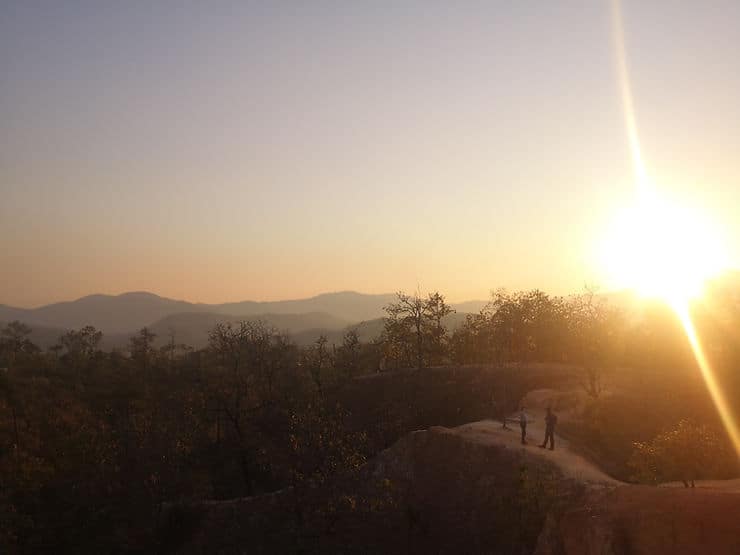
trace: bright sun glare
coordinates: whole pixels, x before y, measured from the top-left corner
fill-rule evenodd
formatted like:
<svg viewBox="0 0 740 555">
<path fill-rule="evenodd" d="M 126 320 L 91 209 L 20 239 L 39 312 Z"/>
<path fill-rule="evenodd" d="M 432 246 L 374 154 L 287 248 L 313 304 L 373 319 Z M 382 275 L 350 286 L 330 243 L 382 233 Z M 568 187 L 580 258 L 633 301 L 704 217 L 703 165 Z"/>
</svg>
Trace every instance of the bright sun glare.
<svg viewBox="0 0 740 555">
<path fill-rule="evenodd" d="M 668 302 L 677 310 L 684 310 L 690 301 L 700 295 L 706 281 L 728 267 L 727 257 L 718 232 L 708 218 L 704 217 L 696 210 L 659 196 L 649 181 L 642 160 L 625 48 L 621 5 L 619 0 L 612 0 L 612 18 L 618 76 L 622 96 L 627 134 L 634 169 L 637 197 L 633 206 L 618 215 L 600 250 L 600 256 L 613 287 L 634 289 L 643 296 L 660 298 Z"/>
<path fill-rule="evenodd" d="M 601 256 L 614 286 L 634 289 L 643 296 L 661 298 L 670 304 L 681 322 L 708 390 L 739 458 L 740 454 L 740 428 L 705 353 L 691 317 L 689 302 L 701 294 L 706 281 L 727 268 L 727 258 L 718 233 L 711 221 L 696 210 L 660 197 L 651 185 L 642 162 L 624 44 L 624 33 L 619 0 L 612 0 L 612 4 L 617 66 L 624 107 L 627 132 L 636 180 L 637 198 L 633 206 L 618 215 L 605 242 L 600 249 Z"/>
<path fill-rule="evenodd" d="M 727 258 L 718 232 L 709 220 L 696 210 L 661 198 L 655 192 L 642 189 L 634 205 L 618 214 L 601 249 L 601 256 L 608 274 L 616 287 L 633 289 L 644 297 L 660 298 L 675 306 L 684 306 L 691 300 L 701 295 L 705 282 L 727 268 Z"/>
</svg>

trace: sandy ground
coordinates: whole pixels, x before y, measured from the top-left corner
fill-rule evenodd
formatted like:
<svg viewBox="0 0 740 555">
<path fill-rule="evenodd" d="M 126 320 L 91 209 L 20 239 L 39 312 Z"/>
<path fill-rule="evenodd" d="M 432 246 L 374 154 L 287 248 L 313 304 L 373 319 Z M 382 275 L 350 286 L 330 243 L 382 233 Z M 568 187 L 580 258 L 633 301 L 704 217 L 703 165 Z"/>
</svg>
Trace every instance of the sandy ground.
<svg viewBox="0 0 740 555">
<path fill-rule="evenodd" d="M 520 444 L 520 429 L 518 423 L 513 421 L 508 424 L 509 429 L 503 429 L 500 421 L 486 420 L 467 424 L 450 430 L 450 432 L 475 442 L 502 445 L 512 449 L 521 449 L 550 460 L 567 476 L 593 486 L 618 486 L 626 484 L 609 476 L 593 463 L 571 449 L 567 440 L 555 434 L 555 451 L 538 447 L 544 439 L 545 429 L 545 407 L 553 406 L 560 422 L 573 418 L 578 411 L 581 395 L 577 390 L 569 391 L 560 391 L 543 389 L 529 392 L 522 401 L 530 418 L 527 428 L 527 445 Z M 700 480 L 695 482 L 695 489 L 719 491 L 729 493 L 740 493 L 740 478 L 728 480 Z M 659 486 L 683 488 L 682 482 L 671 482 Z"/>
<path fill-rule="evenodd" d="M 594 464 L 572 450 L 568 441 L 555 434 L 555 451 L 538 447 L 544 438 L 544 411 L 527 411 L 534 420 L 527 425 L 527 445 L 520 444 L 520 430 L 518 424 L 514 423 L 509 424 L 509 429 L 503 429 L 500 421 L 486 420 L 471 423 L 455 428 L 449 429 L 448 432 L 477 443 L 495 445 L 502 445 L 512 449 L 521 449 L 551 461 L 567 476 L 590 486 L 618 486 L 627 484 L 611 477 Z M 709 490 L 740 495 L 740 478 L 725 480 L 696 480 L 695 490 Z M 683 483 L 679 482 L 660 484 L 659 488 L 677 488 L 684 489 Z"/>
<path fill-rule="evenodd" d="M 531 419 L 527 428 L 527 443 L 522 445 L 520 439 L 520 429 L 517 423 L 508 424 L 509 429 L 503 429 L 500 421 L 486 420 L 467 424 L 450 430 L 450 432 L 468 440 L 484 444 L 491 444 L 502 445 L 512 449 L 520 449 L 549 460 L 561 469 L 564 475 L 584 483 L 596 486 L 614 486 L 624 484 L 607 475 L 591 462 L 571 450 L 567 440 L 555 435 L 555 451 L 539 447 L 545 436 L 544 411 L 527 411 Z"/>
<path fill-rule="evenodd" d="M 735 479 L 721 480 L 696 480 L 694 489 L 711 490 L 729 493 L 740 493 L 740 478 Z M 683 482 L 670 482 L 658 485 L 662 488 L 671 487 L 685 489 Z"/>
</svg>

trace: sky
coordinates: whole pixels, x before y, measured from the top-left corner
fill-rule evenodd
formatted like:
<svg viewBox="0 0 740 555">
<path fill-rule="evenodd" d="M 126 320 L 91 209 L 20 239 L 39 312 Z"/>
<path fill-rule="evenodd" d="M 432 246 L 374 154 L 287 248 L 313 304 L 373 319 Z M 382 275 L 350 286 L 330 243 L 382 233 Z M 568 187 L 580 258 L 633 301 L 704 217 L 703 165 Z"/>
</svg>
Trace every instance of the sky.
<svg viewBox="0 0 740 555">
<path fill-rule="evenodd" d="M 0 3 L 0 303 L 28 307 L 93 294 L 145 290 L 165 296 L 203 302 L 286 299 L 348 289 L 370 293 L 438 289 L 453 301 L 486 298 L 491 288 L 538 289 L 563 295 L 606 280 L 595 258 L 608 222 L 635 192 L 617 71 L 611 7 L 609 1 L 398 1 L 132 2 L 59 2 L 7 1 Z M 738 69 L 740 2 L 645 2 L 628 0 L 622 6 L 627 56 L 644 163 L 656 187 L 699 208 L 717 224 L 734 265 L 740 260 L 740 73 Z"/>
</svg>

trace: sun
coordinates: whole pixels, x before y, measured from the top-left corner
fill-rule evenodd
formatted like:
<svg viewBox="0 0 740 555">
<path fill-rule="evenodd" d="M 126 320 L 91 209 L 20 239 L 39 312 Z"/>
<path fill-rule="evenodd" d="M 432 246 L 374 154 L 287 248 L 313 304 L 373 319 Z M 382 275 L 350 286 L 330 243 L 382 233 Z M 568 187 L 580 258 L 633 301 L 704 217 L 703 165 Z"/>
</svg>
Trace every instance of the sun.
<svg viewBox="0 0 740 555">
<path fill-rule="evenodd" d="M 702 294 L 705 282 L 728 268 L 727 259 L 720 235 L 710 220 L 694 208 L 660 197 L 653 191 L 643 191 L 632 206 L 620 212 L 615 219 L 599 251 L 608 276 L 615 287 L 633 289 L 643 297 L 663 299 L 673 306 L 684 306 L 691 300 Z"/>
</svg>

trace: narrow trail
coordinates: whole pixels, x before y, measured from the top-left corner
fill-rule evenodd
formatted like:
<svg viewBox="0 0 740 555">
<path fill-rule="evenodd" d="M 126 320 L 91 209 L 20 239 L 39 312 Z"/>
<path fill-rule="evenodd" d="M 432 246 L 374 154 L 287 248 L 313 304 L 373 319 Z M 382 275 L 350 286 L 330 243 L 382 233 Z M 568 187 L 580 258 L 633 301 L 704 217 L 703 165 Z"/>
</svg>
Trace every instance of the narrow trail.
<svg viewBox="0 0 740 555">
<path fill-rule="evenodd" d="M 556 396 L 563 393 L 552 390 L 532 390 L 522 399 L 527 407 L 526 411 L 530 418 L 527 428 L 527 444 L 522 445 L 520 441 L 520 428 L 517 422 L 510 422 L 506 430 L 498 420 L 485 420 L 469 423 L 455 428 L 445 429 L 445 433 L 450 433 L 470 441 L 486 445 L 501 445 L 511 449 L 518 449 L 550 461 L 560 469 L 564 475 L 592 487 L 614 487 L 631 485 L 608 475 L 597 465 L 572 449 L 569 441 L 555 433 L 555 450 L 544 449 L 539 447 L 545 436 L 545 411 L 542 407 L 552 405 L 557 407 Z M 736 494 L 740 494 L 740 478 L 725 480 L 696 480 L 694 489 Z M 571 410 L 555 410 L 561 421 L 575 417 Z M 681 482 L 660 483 L 659 488 L 685 488 Z"/>
<path fill-rule="evenodd" d="M 522 446 L 519 425 L 515 423 L 508 425 L 509 429 L 503 429 L 500 421 L 486 420 L 466 424 L 458 427 L 449 429 L 448 432 L 470 441 L 486 445 L 499 445 L 511 449 L 525 450 L 530 455 L 538 456 L 550 461 L 560 469 L 564 475 L 585 484 L 593 486 L 618 486 L 626 484 L 609 476 L 597 466 L 572 450 L 568 441 L 555 434 L 555 449 L 551 450 L 539 447 L 545 437 L 544 411 L 535 410 L 527 412 L 532 419 L 527 426 L 527 443 Z"/>
</svg>

